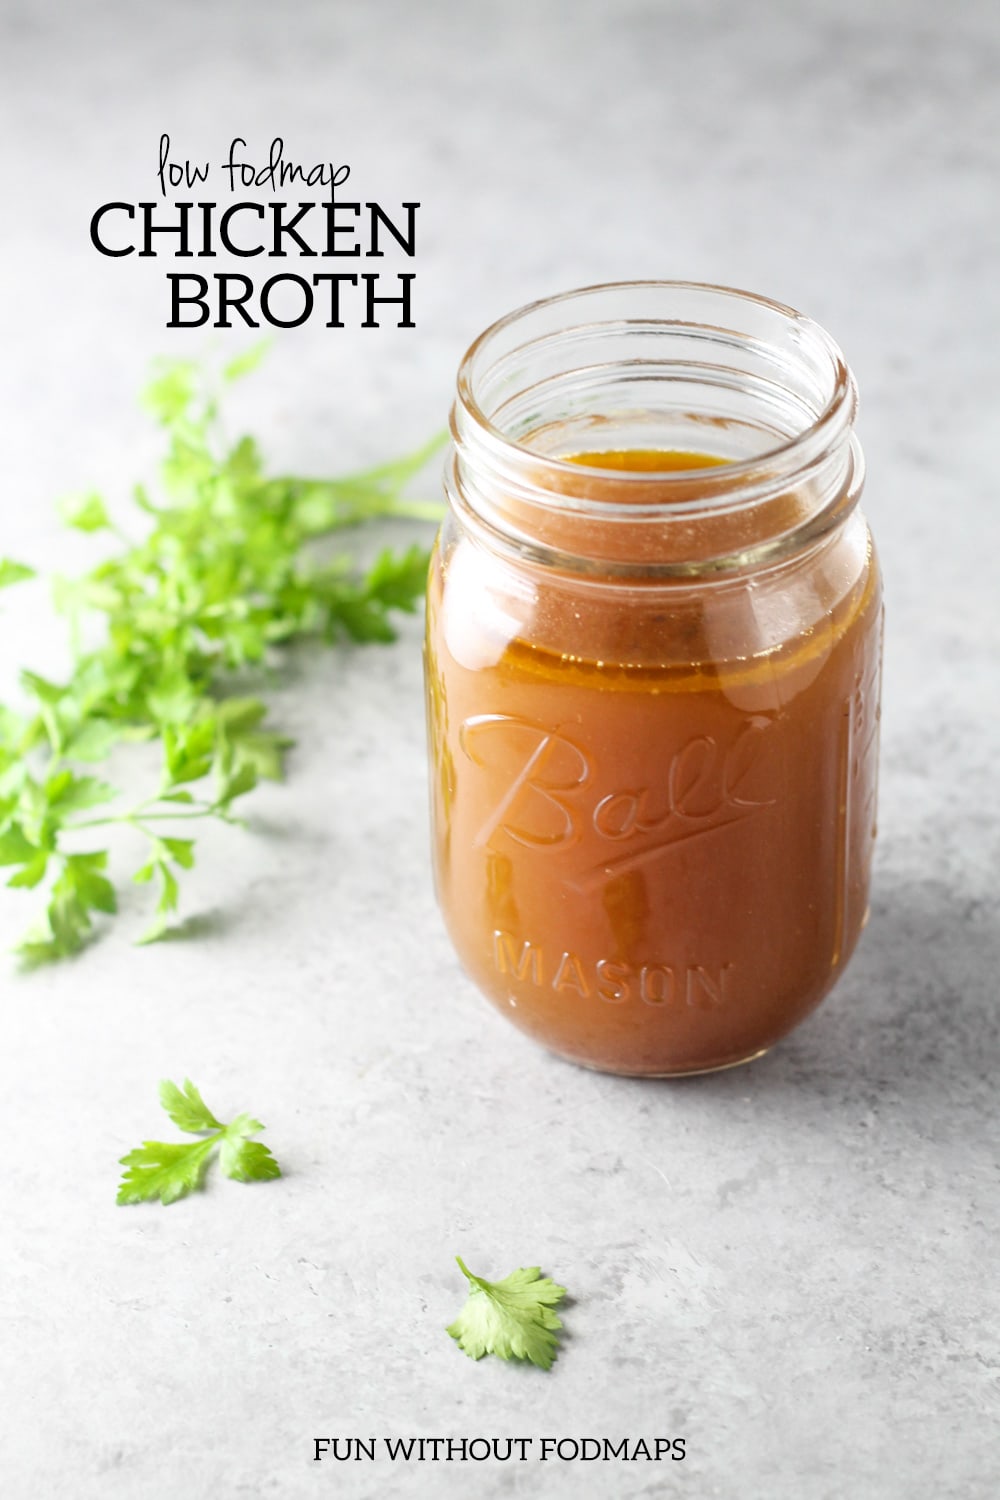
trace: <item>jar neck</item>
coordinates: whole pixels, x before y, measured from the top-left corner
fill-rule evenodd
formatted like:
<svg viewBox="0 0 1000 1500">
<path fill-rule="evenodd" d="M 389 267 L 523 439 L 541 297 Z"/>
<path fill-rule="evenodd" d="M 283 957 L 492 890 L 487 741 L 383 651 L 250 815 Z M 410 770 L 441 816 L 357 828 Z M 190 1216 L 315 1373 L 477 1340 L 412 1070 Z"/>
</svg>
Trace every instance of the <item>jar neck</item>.
<svg viewBox="0 0 1000 1500">
<path fill-rule="evenodd" d="M 688 283 L 647 282 L 593 287 L 530 305 L 493 325 L 471 347 L 461 365 L 451 423 L 453 446 L 445 478 L 450 501 L 460 519 L 490 547 L 537 563 L 577 572 L 663 578 L 755 568 L 811 545 L 844 521 L 859 500 L 863 477 L 861 448 L 853 434 L 857 387 L 838 347 L 818 325 L 789 308 L 746 293 Z M 711 465 L 633 469 L 601 465 L 600 455 L 629 451 L 706 456 Z M 570 461 L 585 452 L 587 465 Z"/>
</svg>

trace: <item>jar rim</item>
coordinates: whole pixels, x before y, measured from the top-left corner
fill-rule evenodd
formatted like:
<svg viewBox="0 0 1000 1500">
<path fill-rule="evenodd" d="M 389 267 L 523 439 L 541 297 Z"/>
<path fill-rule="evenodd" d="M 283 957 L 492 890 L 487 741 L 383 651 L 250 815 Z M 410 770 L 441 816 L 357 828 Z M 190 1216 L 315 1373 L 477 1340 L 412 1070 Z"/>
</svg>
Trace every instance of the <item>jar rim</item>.
<svg viewBox="0 0 1000 1500">
<path fill-rule="evenodd" d="M 656 294 L 670 293 L 715 296 L 760 309 L 784 319 L 801 340 L 810 339 L 814 349 L 826 357 L 831 378 L 830 394 L 814 419 L 789 437 L 746 458 L 728 459 L 725 465 L 727 490 L 744 476 L 751 480 L 762 467 L 793 459 L 806 452 L 821 452 L 837 442 L 853 424 L 857 406 L 857 387 L 841 347 L 819 323 L 789 305 L 747 290 L 716 283 L 665 279 L 638 279 L 591 284 L 531 301 L 495 320 L 469 345 L 460 363 L 457 379 L 457 404 L 474 423 L 480 440 L 485 440 L 493 450 L 530 461 L 537 474 L 540 469 L 559 477 L 580 473 L 572 460 L 543 453 L 505 432 L 485 411 L 475 392 L 474 366 L 494 340 L 515 325 L 533 315 L 600 295 L 646 291 Z M 595 476 L 613 477 L 617 485 L 639 489 L 645 484 L 681 488 L 703 478 L 710 482 L 705 504 L 714 504 L 714 483 L 721 478 L 717 465 L 665 470 L 631 470 L 599 466 L 590 457 L 587 468 Z M 682 317 L 663 319 L 621 317 L 623 330 L 631 324 L 657 325 L 679 330 L 700 328 L 718 334 L 736 331 L 689 321 Z"/>
</svg>

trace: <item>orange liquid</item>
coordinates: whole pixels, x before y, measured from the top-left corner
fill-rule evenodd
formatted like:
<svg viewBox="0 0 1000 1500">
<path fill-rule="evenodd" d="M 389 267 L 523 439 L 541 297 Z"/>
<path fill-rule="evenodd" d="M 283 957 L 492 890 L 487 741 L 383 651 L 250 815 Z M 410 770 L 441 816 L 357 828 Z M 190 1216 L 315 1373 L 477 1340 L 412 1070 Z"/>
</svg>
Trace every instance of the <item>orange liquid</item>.
<svg viewBox="0 0 1000 1500">
<path fill-rule="evenodd" d="M 440 904 L 457 953 L 482 992 L 515 1024 L 567 1059 L 614 1072 L 655 1075 L 713 1070 L 758 1055 L 804 1017 L 829 989 L 849 957 L 865 920 L 874 829 L 881 602 L 877 565 L 854 531 L 852 554 L 840 538 L 764 576 L 663 588 L 591 587 L 535 569 L 529 619 L 504 642 L 486 607 L 494 575 L 466 540 L 433 566 L 428 598 L 428 654 L 435 872 Z M 573 456 L 583 466 L 649 471 L 703 467 L 720 462 L 704 455 L 630 451 Z"/>
</svg>

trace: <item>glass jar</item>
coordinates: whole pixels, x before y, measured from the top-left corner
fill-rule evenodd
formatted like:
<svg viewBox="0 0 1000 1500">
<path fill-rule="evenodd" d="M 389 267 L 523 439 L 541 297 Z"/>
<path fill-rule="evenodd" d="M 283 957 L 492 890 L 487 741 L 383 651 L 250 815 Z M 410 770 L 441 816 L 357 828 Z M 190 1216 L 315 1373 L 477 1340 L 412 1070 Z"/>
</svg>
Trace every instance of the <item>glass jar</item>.
<svg viewBox="0 0 1000 1500">
<path fill-rule="evenodd" d="M 440 906 L 462 965 L 488 999 L 517 1026 L 565 1059 L 614 1073 L 661 1076 L 719 1069 L 759 1056 L 814 1008 L 844 968 L 866 919 L 875 816 L 882 612 L 879 569 L 859 503 L 864 461 L 853 430 L 857 387 L 838 347 L 819 326 L 789 308 L 743 292 L 693 283 L 641 282 L 587 288 L 530 305 L 493 325 L 471 346 L 460 368 L 446 481 L 449 509 L 431 564 L 426 653 L 435 880 Z"/>
</svg>

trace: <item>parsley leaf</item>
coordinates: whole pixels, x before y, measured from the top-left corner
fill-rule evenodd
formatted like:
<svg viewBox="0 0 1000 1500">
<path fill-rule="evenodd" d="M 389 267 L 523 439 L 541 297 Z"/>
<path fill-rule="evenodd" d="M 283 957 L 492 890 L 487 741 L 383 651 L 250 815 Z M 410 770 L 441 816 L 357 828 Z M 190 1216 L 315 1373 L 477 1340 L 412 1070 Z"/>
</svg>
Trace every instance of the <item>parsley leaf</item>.
<svg viewBox="0 0 1000 1500">
<path fill-rule="evenodd" d="M 111 522 L 103 500 L 98 494 L 90 494 L 82 497 L 74 497 L 64 502 L 60 507 L 61 515 L 66 524 L 85 533 L 111 528 Z"/>
<path fill-rule="evenodd" d="M 378 517 L 438 518 L 439 506 L 404 499 L 403 490 L 444 440 L 442 436 L 402 459 L 341 478 L 269 477 L 252 437 L 226 442 L 210 377 L 195 361 L 161 361 L 144 401 L 167 438 L 159 495 L 134 487 L 138 540 L 130 540 L 119 524 L 119 508 L 92 491 L 59 507 L 67 525 L 121 544 L 80 578 L 55 580 L 56 607 L 67 617 L 74 649 L 74 668 L 63 682 L 22 671 L 27 711 L 18 715 L 0 703 L 0 864 L 12 868 L 7 886 L 43 891 L 44 914 L 18 950 L 29 965 L 74 955 L 95 935 L 95 918 L 117 910 L 115 883 L 98 830 L 122 825 L 146 844 L 133 878 L 157 891 L 152 922 L 140 942 L 162 938 L 180 901 L 180 878 L 196 862 L 189 823 L 208 819 L 238 823 L 243 800 L 265 779 L 282 780 L 291 739 L 269 721 L 267 704 L 256 696 L 232 696 L 236 673 L 241 693 L 295 642 L 385 642 L 394 639 L 393 615 L 415 610 L 424 592 L 429 552 L 422 546 L 381 553 L 366 571 L 319 540 Z M 80 766 L 100 766 L 113 751 L 123 764 L 131 744 L 157 741 L 162 757 L 158 784 L 130 806 L 103 777 L 81 774 Z M 250 372 L 263 355 L 258 347 L 230 362 L 221 373 L 224 383 Z M 0 589 L 34 576 L 27 564 L 0 559 Z"/>
<path fill-rule="evenodd" d="M 205 1104 L 197 1087 L 188 1079 L 181 1088 L 166 1079 L 160 1085 L 160 1103 L 175 1124 L 186 1133 L 207 1137 L 190 1143 L 169 1143 L 148 1141 L 119 1160 L 127 1169 L 118 1188 L 117 1204 L 128 1205 L 158 1198 L 166 1206 L 202 1186 L 210 1158 L 218 1146 L 221 1169 L 226 1176 L 239 1181 L 265 1181 L 281 1176 L 280 1166 L 266 1145 L 251 1138 L 264 1129 L 263 1123 L 242 1112 L 228 1125 L 219 1121 Z"/>
<path fill-rule="evenodd" d="M 551 1309 L 566 1295 L 566 1289 L 540 1274 L 540 1267 L 520 1268 L 496 1283 L 472 1274 L 459 1256 L 455 1258 L 472 1289 L 460 1315 L 446 1330 L 465 1353 L 475 1360 L 491 1353 L 505 1359 L 522 1358 L 548 1371 L 556 1357 L 558 1333 L 563 1323 Z"/>
<path fill-rule="evenodd" d="M 190 1080 L 186 1080 L 182 1089 L 167 1079 L 160 1083 L 159 1095 L 161 1105 L 177 1127 L 189 1134 L 222 1129 L 222 1124 L 211 1112 L 205 1104 L 198 1089 Z"/>
<path fill-rule="evenodd" d="M 19 582 L 33 578 L 35 574 L 33 568 L 10 559 L 0 558 L 0 588 L 7 587 Z"/>
</svg>

